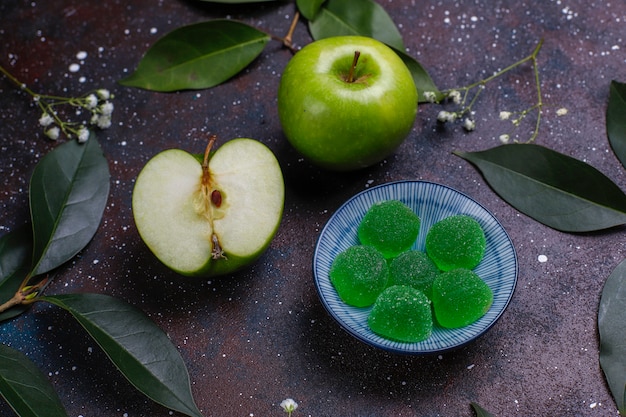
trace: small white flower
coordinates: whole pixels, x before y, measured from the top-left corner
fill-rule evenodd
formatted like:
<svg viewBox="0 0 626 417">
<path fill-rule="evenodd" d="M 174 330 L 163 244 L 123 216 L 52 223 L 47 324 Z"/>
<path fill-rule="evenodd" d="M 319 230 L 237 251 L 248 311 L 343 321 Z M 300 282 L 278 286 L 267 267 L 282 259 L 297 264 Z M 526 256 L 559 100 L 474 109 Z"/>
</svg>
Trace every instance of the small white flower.
<svg viewBox="0 0 626 417">
<path fill-rule="evenodd" d="M 114 107 L 113 103 L 109 102 L 104 102 L 100 107 L 100 111 L 102 115 L 109 116 L 111 115 L 114 109 Z"/>
<path fill-rule="evenodd" d="M 424 98 L 427 102 L 434 103 L 436 102 L 436 95 L 434 92 L 430 91 L 425 91 L 424 94 Z"/>
<path fill-rule="evenodd" d="M 55 126 L 45 131 L 45 135 L 49 137 L 49 138 L 53 140 L 57 140 L 58 139 L 60 134 L 60 130 L 59 127 Z"/>
<path fill-rule="evenodd" d="M 461 94 L 460 92 L 456 90 L 452 90 L 448 95 L 449 98 L 452 99 L 453 103 L 458 104 L 460 104 L 461 100 Z"/>
<path fill-rule="evenodd" d="M 471 131 L 475 130 L 476 125 L 474 120 L 468 117 L 464 121 L 463 126 L 467 131 Z"/>
<path fill-rule="evenodd" d="M 566 108 L 559 108 L 556 112 L 557 116 L 562 116 L 567 114 L 568 113 L 568 109 Z"/>
<path fill-rule="evenodd" d="M 100 99 L 104 100 L 108 100 L 110 98 L 110 94 L 109 90 L 105 89 L 100 89 L 96 91 L 96 93 Z"/>
<path fill-rule="evenodd" d="M 107 115 L 100 115 L 97 119 L 95 124 L 101 129 L 106 129 L 110 127 L 111 125 L 111 117 Z"/>
<path fill-rule="evenodd" d="M 85 143 L 89 138 L 90 133 L 88 129 L 84 126 L 82 126 L 78 131 L 77 136 L 78 134 L 78 142 L 81 143 Z"/>
<path fill-rule="evenodd" d="M 284 411 L 290 414 L 297 409 L 298 405 L 293 399 L 289 398 L 284 400 L 280 403 L 280 405 Z"/>
<path fill-rule="evenodd" d="M 89 94 L 85 99 L 85 105 L 87 109 L 93 109 L 97 107 L 98 103 L 98 99 L 95 94 Z"/>
<path fill-rule="evenodd" d="M 44 127 L 48 127 L 49 126 L 54 122 L 54 119 L 47 113 L 43 113 L 43 114 L 39 120 L 39 124 Z"/>
<path fill-rule="evenodd" d="M 512 114 L 511 112 L 505 111 L 501 111 L 499 115 L 500 120 L 508 120 Z"/>
<path fill-rule="evenodd" d="M 457 119 L 457 114 L 453 112 L 444 111 L 440 111 L 437 117 L 438 121 L 443 122 L 453 122 Z"/>
<path fill-rule="evenodd" d="M 499 140 L 504 144 L 508 143 L 510 138 L 511 137 L 507 134 L 503 134 L 499 136 Z"/>
</svg>

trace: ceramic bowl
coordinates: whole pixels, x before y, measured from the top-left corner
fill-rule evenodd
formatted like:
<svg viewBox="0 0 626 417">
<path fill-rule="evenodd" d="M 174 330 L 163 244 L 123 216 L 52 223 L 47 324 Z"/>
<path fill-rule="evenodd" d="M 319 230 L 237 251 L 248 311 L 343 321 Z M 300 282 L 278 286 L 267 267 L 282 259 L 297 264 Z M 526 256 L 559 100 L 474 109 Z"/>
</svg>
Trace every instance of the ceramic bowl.
<svg viewBox="0 0 626 417">
<path fill-rule="evenodd" d="M 417 355 L 439 353 L 461 347 L 473 341 L 490 329 L 503 313 L 511 300 L 517 282 L 518 264 L 515 249 L 507 233 L 495 216 L 480 204 L 468 196 L 447 186 L 425 181 L 399 181 L 373 187 L 359 193 L 348 200 L 333 214 L 321 232 L 316 245 L 313 262 L 315 284 L 322 304 L 339 325 L 354 337 L 372 346 L 392 352 Z M 412 249 L 425 251 L 426 231 L 436 222 L 451 215 L 464 214 L 474 217 L 483 228 L 486 238 L 486 250 L 482 261 L 474 270 L 492 289 L 494 297 L 492 306 L 484 316 L 472 324 L 458 329 L 448 329 L 440 327 L 435 323 L 432 334 L 427 340 L 414 343 L 399 342 L 383 338 L 375 334 L 367 326 L 367 316 L 372 308 L 358 308 L 347 305 L 340 299 L 329 278 L 329 272 L 335 256 L 350 246 L 358 244 L 357 228 L 366 211 L 376 202 L 393 199 L 400 200 L 415 211 L 421 219 L 420 233 Z"/>
</svg>

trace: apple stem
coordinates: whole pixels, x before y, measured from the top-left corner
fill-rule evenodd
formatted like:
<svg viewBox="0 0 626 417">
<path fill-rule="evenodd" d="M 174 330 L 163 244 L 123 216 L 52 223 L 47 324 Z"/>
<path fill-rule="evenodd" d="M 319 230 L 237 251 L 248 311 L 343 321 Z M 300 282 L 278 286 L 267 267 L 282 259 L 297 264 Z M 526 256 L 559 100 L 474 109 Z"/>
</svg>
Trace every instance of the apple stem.
<svg viewBox="0 0 626 417">
<path fill-rule="evenodd" d="M 357 64 L 360 56 L 360 51 L 356 50 L 354 54 L 354 56 L 350 70 L 346 81 L 349 83 L 353 83 L 354 81 L 354 75 L 356 67 Z"/>
<path fill-rule="evenodd" d="M 209 141 L 205 150 L 202 167 L 204 168 L 208 168 L 208 164 L 210 153 L 211 150 L 217 138 L 216 134 L 212 134 L 209 139 Z"/>
</svg>

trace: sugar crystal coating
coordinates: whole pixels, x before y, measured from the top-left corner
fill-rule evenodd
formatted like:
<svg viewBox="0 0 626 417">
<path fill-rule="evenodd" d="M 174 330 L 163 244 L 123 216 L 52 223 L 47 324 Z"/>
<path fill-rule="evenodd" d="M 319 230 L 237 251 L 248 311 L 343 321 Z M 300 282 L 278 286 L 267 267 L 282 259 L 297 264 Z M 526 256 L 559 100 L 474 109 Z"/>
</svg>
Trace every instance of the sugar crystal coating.
<svg viewBox="0 0 626 417">
<path fill-rule="evenodd" d="M 476 321 L 488 311 L 493 301 L 493 293 L 490 287 L 473 271 L 461 268 L 439 274 L 433 284 L 432 301 L 436 320 L 442 327 L 455 328 L 466 326 Z"/>
<path fill-rule="evenodd" d="M 405 342 L 417 342 L 425 340 L 431 335 L 433 323 L 430 301 L 422 292 L 410 286 L 400 285 L 393 285 L 384 290 L 377 299 L 367 319 L 368 325 L 373 332 L 385 338 Z"/>
<path fill-rule="evenodd" d="M 375 203 L 369 208 L 360 223 L 357 231 L 360 242 L 364 245 L 370 245 L 376 247 L 387 258 L 392 258 L 409 249 L 415 243 L 420 227 L 420 218 L 407 206 L 399 200 L 388 200 Z"/>
<path fill-rule="evenodd" d="M 430 299 L 432 294 L 432 284 L 439 271 L 436 265 L 428 256 L 425 252 L 417 250 L 410 250 L 402 253 L 391 261 L 390 266 L 390 276 L 389 285 L 409 285 L 421 291 Z"/>
<path fill-rule="evenodd" d="M 458 268 L 472 269 L 478 265 L 484 256 L 486 245 L 486 238 L 481 226 L 474 218 L 466 215 L 453 215 L 445 218 L 435 223 L 429 230 L 426 236 L 425 245 L 426 251 L 428 255 L 442 271 L 447 271 Z"/>
<path fill-rule="evenodd" d="M 372 305 L 378 296 L 387 285 L 389 274 L 387 261 L 381 253 L 373 247 L 369 246 L 355 245 L 338 254 L 332 264 L 329 274 L 331 282 L 334 286 L 340 298 L 347 304 L 358 307 L 364 307 Z"/>
</svg>

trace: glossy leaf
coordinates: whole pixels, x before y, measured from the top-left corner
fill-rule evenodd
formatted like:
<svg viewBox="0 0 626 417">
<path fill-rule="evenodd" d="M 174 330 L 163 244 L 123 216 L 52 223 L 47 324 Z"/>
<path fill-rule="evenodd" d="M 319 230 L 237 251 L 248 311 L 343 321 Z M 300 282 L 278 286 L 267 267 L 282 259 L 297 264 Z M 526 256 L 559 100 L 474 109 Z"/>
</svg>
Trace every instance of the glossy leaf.
<svg viewBox="0 0 626 417">
<path fill-rule="evenodd" d="M 328 0 L 319 10 L 314 20 L 309 21 L 309 29 L 314 40 L 335 36 L 352 35 L 367 36 L 378 40 L 398 50 L 404 51 L 405 47 L 401 35 L 392 19 L 381 5 L 372 0 Z"/>
<path fill-rule="evenodd" d="M 493 415 L 485 410 L 477 404 L 473 402 L 471 402 L 471 405 L 473 409 L 476 413 L 476 417 L 494 417 Z"/>
<path fill-rule="evenodd" d="M 202 416 L 193 400 L 188 372 L 180 354 L 165 333 L 141 311 L 121 300 L 107 295 L 84 293 L 48 296 L 44 296 L 39 299 L 52 303 L 70 312 L 105 352 L 118 369 L 136 388 L 154 401 L 167 407 L 193 417 Z"/>
<path fill-rule="evenodd" d="M 0 305 L 11 299 L 27 276 L 31 269 L 32 249 L 32 233 L 30 225 L 26 225 L 6 234 L 0 238 Z M 15 317 L 27 309 L 25 305 L 18 305 L 0 313 L 0 322 Z"/>
<path fill-rule="evenodd" d="M 613 81 L 611 81 L 609 99 L 606 114 L 606 128 L 609 141 L 616 155 L 624 167 L 626 167 L 626 84 Z"/>
<path fill-rule="evenodd" d="M 440 101 L 443 97 L 443 95 L 437 87 L 428 73 L 418 61 L 404 52 L 394 49 L 396 53 L 400 56 L 411 73 L 413 77 L 418 93 L 418 100 L 424 102 L 425 92 L 431 92 L 435 94 L 435 99 Z"/>
<path fill-rule="evenodd" d="M 30 359 L 20 352 L 0 343 L 0 393 L 19 417 L 67 417 L 68 415 L 49 380 Z"/>
<path fill-rule="evenodd" d="M 454 152 L 459 156 L 474 164 L 482 173 L 489 185 L 507 202 L 525 214 L 550 227 L 564 232 L 584 232 L 601 230 L 626 223 L 626 196 L 615 183 L 591 165 L 541 146 L 533 144 L 509 144 L 478 152 Z"/>
<path fill-rule="evenodd" d="M 298 9 L 302 16 L 309 20 L 313 20 L 316 16 L 319 10 L 322 5 L 326 0 L 296 0 L 296 4 Z"/>
<path fill-rule="evenodd" d="M 251 63 L 262 51 L 270 39 L 269 35 L 244 23 L 230 20 L 212 20 L 178 28 L 167 34 L 156 42 L 145 54 L 134 73 L 119 82 L 123 85 L 142 88 L 155 91 L 168 92 L 189 89 L 201 89 L 213 87 L 231 78 Z"/>
<path fill-rule="evenodd" d="M 59 266 L 73 257 L 87 245 L 94 235 L 99 226 L 108 196 L 110 175 L 107 161 L 93 133 L 85 145 L 72 140 L 58 146 L 43 157 L 35 168 L 31 178 L 29 192 L 31 216 L 32 220 L 34 248 L 33 252 L 34 266 L 31 276 L 43 274 Z"/>
<path fill-rule="evenodd" d="M 615 269 L 604 284 L 598 314 L 598 327 L 600 342 L 600 354 L 599 358 L 601 366 L 619 411 L 621 415 L 626 415 L 626 261 L 622 261 Z"/>
</svg>

